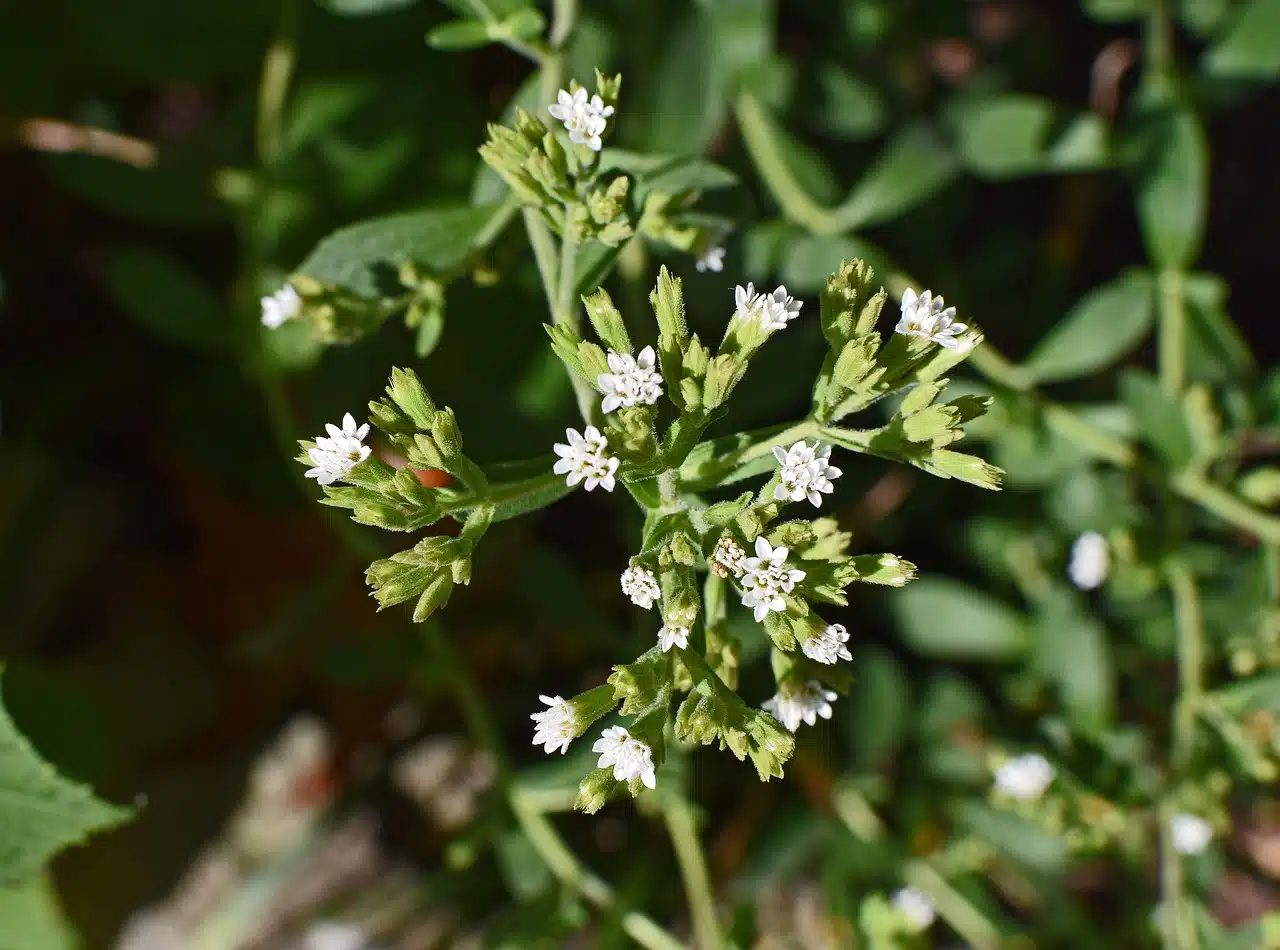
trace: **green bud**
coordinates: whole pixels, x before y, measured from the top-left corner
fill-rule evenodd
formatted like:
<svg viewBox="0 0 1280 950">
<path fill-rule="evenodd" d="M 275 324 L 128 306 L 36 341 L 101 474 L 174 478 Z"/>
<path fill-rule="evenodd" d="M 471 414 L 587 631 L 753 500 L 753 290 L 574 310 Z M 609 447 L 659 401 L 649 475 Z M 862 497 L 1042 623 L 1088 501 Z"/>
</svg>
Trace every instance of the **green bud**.
<svg viewBox="0 0 1280 950">
<path fill-rule="evenodd" d="M 702 408 L 702 388 L 697 380 L 690 378 L 684 378 L 679 381 L 678 392 L 681 400 L 677 402 L 679 408 L 689 411 L 695 411 Z"/>
<path fill-rule="evenodd" d="M 922 381 L 936 378 L 947 372 L 966 359 L 982 342 L 984 338 L 980 330 L 971 325 L 969 330 L 964 333 L 955 347 L 937 347 L 933 353 L 929 354 L 914 372 L 915 378 Z"/>
<path fill-rule="evenodd" d="M 605 684 L 574 696 L 568 701 L 573 708 L 573 719 L 576 736 L 582 736 L 594 722 L 613 711 L 617 704 L 613 686 Z"/>
<path fill-rule="evenodd" d="M 415 438 L 412 447 L 409 451 L 409 462 L 416 468 L 448 469 L 448 465 L 445 458 L 437 445 L 429 435 L 419 434 Z"/>
<path fill-rule="evenodd" d="M 598 241 L 606 246 L 615 247 L 632 236 L 633 230 L 629 222 L 621 219 L 616 219 L 597 232 L 595 236 Z"/>
<path fill-rule="evenodd" d="M 524 163 L 524 168 L 532 179 L 537 182 L 548 195 L 557 196 L 568 190 L 568 184 L 567 180 L 553 162 L 544 152 L 538 151 L 532 153 Z"/>
<path fill-rule="evenodd" d="M 415 608 L 412 618 L 414 622 L 422 622 L 429 618 L 432 614 L 446 605 L 454 587 L 454 583 L 450 575 L 446 573 L 440 573 L 427 587 L 422 594 Z"/>
<path fill-rule="evenodd" d="M 682 367 L 684 375 L 695 379 L 705 376 L 710 364 L 710 351 L 702 345 L 696 333 L 690 339 L 688 345 L 683 354 Z"/>
<path fill-rule="evenodd" d="M 632 353 L 632 347 L 623 318 L 606 290 L 602 288 L 590 295 L 582 298 L 588 317 L 601 340 L 610 348 L 619 353 L 628 354 Z"/>
<path fill-rule="evenodd" d="M 693 571 L 686 568 L 673 568 L 663 572 L 661 580 L 663 592 L 663 615 L 665 623 L 689 627 L 693 626 L 701 607 L 701 600 Z M 668 550 L 672 547 L 675 540 L 681 533 L 674 533 L 668 543 Z M 690 542 L 689 548 L 696 557 L 696 550 Z"/>
<path fill-rule="evenodd" d="M 436 410 L 436 406 L 416 373 L 410 369 L 393 368 L 387 392 L 398 408 L 421 429 L 429 428 Z"/>
<path fill-rule="evenodd" d="M 595 814 L 606 804 L 609 798 L 620 783 L 613 776 L 612 768 L 598 768 L 589 773 L 581 782 L 573 807 L 588 814 Z"/>
<path fill-rule="evenodd" d="M 619 98 L 622 79 L 620 74 L 609 76 L 602 73 L 597 68 L 595 72 L 596 88 L 597 92 L 606 106 L 616 106 Z"/>
<path fill-rule="evenodd" d="M 914 564 L 891 553 L 862 555 L 852 558 L 848 563 L 857 573 L 857 580 L 868 583 L 899 587 L 916 578 L 917 569 Z"/>
<path fill-rule="evenodd" d="M 451 562 L 450 567 L 452 580 L 455 585 L 469 585 L 472 574 L 472 565 L 470 556 L 466 556 L 458 558 Z"/>
<path fill-rule="evenodd" d="M 943 379 L 918 384 L 909 391 L 899 407 L 898 416 L 908 416 L 920 412 L 926 408 L 931 406 L 948 382 L 948 380 Z"/>
<path fill-rule="evenodd" d="M 668 544 L 673 561 L 678 564 L 691 567 L 696 564 L 698 555 L 698 548 L 692 539 L 685 533 L 681 532 L 673 535 Z"/>
<path fill-rule="evenodd" d="M 554 134 L 547 132 L 541 140 L 542 149 L 555 172 L 556 180 L 568 189 L 569 168 L 567 154 L 559 141 Z"/>
<path fill-rule="evenodd" d="M 974 456 L 938 448 L 919 462 L 911 461 L 919 467 L 943 478 L 954 478 L 990 490 L 999 490 L 1003 474 L 1002 470 Z"/>
<path fill-rule="evenodd" d="M 872 333 L 868 337 L 851 340 L 843 347 L 834 365 L 832 374 L 835 381 L 845 388 L 852 390 L 863 390 L 872 388 L 884 376 L 884 369 L 876 366 L 876 356 L 880 346 L 880 334 Z"/>
<path fill-rule="evenodd" d="M 656 645 L 629 664 L 617 665 L 607 681 L 613 686 L 615 698 L 622 701 L 622 715 L 633 715 L 655 703 L 663 689 L 669 686 L 671 671 L 669 658 Z"/>
<path fill-rule="evenodd" d="M 439 448 L 444 459 L 452 460 L 462 455 L 463 449 L 462 439 L 452 408 L 447 408 L 437 411 L 434 416 L 430 427 L 433 440 Z"/>
<path fill-rule="evenodd" d="M 763 624 L 772 641 L 777 649 L 773 655 L 779 655 L 777 651 L 791 651 L 796 649 L 798 645 L 793 628 L 792 620 L 785 614 L 773 612 L 768 612 L 765 617 Z"/>
<path fill-rule="evenodd" d="M 516 107 L 514 126 L 517 131 L 533 148 L 542 143 L 548 132 L 547 126 L 538 118 L 524 109 Z"/>
<path fill-rule="evenodd" d="M 822 332 L 834 348 L 840 348 L 850 339 L 864 336 L 873 330 L 886 300 L 886 295 L 883 289 L 873 293 L 874 271 L 864 262 L 856 259 L 842 264 L 838 272 L 828 277 L 820 298 Z"/>
<path fill-rule="evenodd" d="M 749 741 L 749 755 L 761 781 L 767 781 L 772 777 L 782 777 L 784 764 L 794 752 L 795 738 L 779 721 L 767 713 L 751 709 L 746 718 L 746 731 Z"/>
<path fill-rule="evenodd" d="M 688 338 L 688 332 L 686 323 L 681 279 L 672 277 L 665 264 L 660 270 L 655 289 L 650 295 L 650 302 L 658 322 L 660 339 L 664 351 L 673 348 L 678 351 L 683 350 Z"/>
<path fill-rule="evenodd" d="M 726 526 L 733 522 L 750 504 L 755 494 L 749 491 L 740 495 L 734 500 L 717 503 L 710 506 L 703 515 L 708 524 L 720 527 Z"/>
<path fill-rule="evenodd" d="M 578 345 L 577 358 L 584 377 L 594 386 L 599 376 L 610 372 L 606 355 L 603 349 L 594 343 L 583 342 Z"/>
</svg>

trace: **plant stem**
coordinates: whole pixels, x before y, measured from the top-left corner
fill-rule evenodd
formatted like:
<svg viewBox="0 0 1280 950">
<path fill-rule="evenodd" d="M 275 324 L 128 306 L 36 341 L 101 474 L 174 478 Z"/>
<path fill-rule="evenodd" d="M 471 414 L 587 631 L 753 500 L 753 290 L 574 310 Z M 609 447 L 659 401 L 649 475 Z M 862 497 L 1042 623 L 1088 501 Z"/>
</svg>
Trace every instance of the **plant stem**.
<svg viewBox="0 0 1280 950">
<path fill-rule="evenodd" d="M 568 39 L 576 22 L 578 11 L 578 0 L 553 0 L 553 9 L 552 22 L 549 35 L 549 40 L 553 49 L 558 51 L 564 46 Z"/>
<path fill-rule="evenodd" d="M 534 848 L 547 866 L 558 879 L 599 909 L 607 911 L 614 909 L 616 902 L 614 891 L 609 884 L 585 868 L 565 843 L 551 822 L 516 785 L 509 789 L 508 798 L 515 817 Z M 683 944 L 648 917 L 640 913 L 628 912 L 622 915 L 623 930 L 646 950 L 686 950 Z"/>
<path fill-rule="evenodd" d="M 717 918 L 714 896 L 692 809 L 681 795 L 673 794 L 663 797 L 662 812 L 677 857 L 692 918 L 696 947 L 700 950 L 720 950 L 724 944 Z"/>
<path fill-rule="evenodd" d="M 1160 379 L 1164 390 L 1174 396 L 1180 395 L 1185 383 L 1186 342 L 1186 316 L 1183 292 L 1183 275 L 1177 270 L 1165 270 L 1159 275 L 1158 284 L 1159 316 L 1158 361 Z"/>
<path fill-rule="evenodd" d="M 1175 493 L 1223 519 L 1240 529 L 1256 536 L 1266 544 L 1280 545 L 1280 518 L 1262 512 L 1242 501 L 1220 486 L 1210 481 L 1198 472 L 1184 472 L 1170 478 L 1170 486 Z"/>
<path fill-rule="evenodd" d="M 280 21 L 277 33 L 264 57 L 259 92 L 255 137 L 259 163 L 268 166 L 278 158 L 282 142 L 282 122 L 283 110 L 296 59 L 296 40 L 301 12 L 299 0 L 280 0 Z"/>
</svg>

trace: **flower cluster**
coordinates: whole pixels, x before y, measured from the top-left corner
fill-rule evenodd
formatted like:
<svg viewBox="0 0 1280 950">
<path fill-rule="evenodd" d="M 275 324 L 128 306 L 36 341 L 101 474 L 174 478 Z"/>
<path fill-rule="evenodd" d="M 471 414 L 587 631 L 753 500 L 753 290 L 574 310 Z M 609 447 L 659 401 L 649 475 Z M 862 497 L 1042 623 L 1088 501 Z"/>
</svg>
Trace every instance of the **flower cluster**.
<svg viewBox="0 0 1280 950">
<path fill-rule="evenodd" d="M 302 299 L 294 287 L 289 284 L 285 284 L 273 294 L 261 298 L 261 323 L 269 329 L 276 329 L 288 321 L 298 316 L 302 308 Z"/>
<path fill-rule="evenodd" d="M 820 447 L 816 440 L 812 447 L 804 441 L 797 442 L 785 450 L 780 446 L 775 446 L 772 451 L 780 466 L 779 482 L 774 491 L 774 500 L 798 502 L 807 498 L 814 507 L 821 507 L 821 494 L 830 494 L 834 487 L 832 481 L 842 474 L 840 469 L 830 465 L 831 446 Z"/>
<path fill-rule="evenodd" d="M 614 107 L 605 103 L 599 95 L 588 96 L 586 89 L 579 86 L 572 94 L 564 89 L 559 90 L 557 103 L 549 106 L 548 110 L 552 117 L 563 123 L 572 143 L 585 145 L 593 151 L 599 152 L 602 148 L 602 135 L 606 129 L 608 118 L 614 114 Z"/>
<path fill-rule="evenodd" d="M 922 932 L 931 927 L 936 918 L 936 908 L 933 900 L 925 893 L 915 888 L 905 887 L 895 892 L 891 900 L 892 906 L 901 913 L 911 927 L 917 932 Z"/>
<path fill-rule="evenodd" d="M 1108 576 L 1110 565 L 1109 549 L 1105 538 L 1096 532 L 1089 531 L 1080 535 L 1072 545 L 1067 570 L 1072 583 L 1081 590 L 1092 590 L 1102 585 Z"/>
<path fill-rule="evenodd" d="M 668 652 L 673 646 L 685 650 L 688 646 L 689 628 L 681 625 L 668 624 L 659 629 L 658 636 L 658 643 L 663 652 Z"/>
<path fill-rule="evenodd" d="M 698 272 L 713 272 L 718 273 L 723 270 L 723 263 L 726 252 L 725 248 L 721 246 L 711 246 L 696 259 L 695 266 Z"/>
<path fill-rule="evenodd" d="M 850 638 L 846 628 L 840 624 L 829 624 L 822 633 L 805 641 L 802 646 L 804 655 L 820 663 L 829 665 L 834 664 L 840 659 L 852 660 L 852 656 L 846 644 Z"/>
<path fill-rule="evenodd" d="M 600 754 L 597 768 L 612 768 L 615 780 L 628 782 L 638 777 L 645 787 L 652 789 L 656 787 L 656 776 L 650 748 L 646 743 L 632 737 L 625 727 L 615 726 L 604 730 L 601 736 L 592 747 L 592 751 Z"/>
<path fill-rule="evenodd" d="M 558 443 L 552 447 L 559 457 L 553 468 L 554 473 L 566 475 L 566 483 L 572 487 L 583 481 L 587 491 L 592 491 L 598 485 L 610 493 L 615 488 L 615 476 L 619 463 L 618 458 L 607 456 L 608 439 L 594 426 L 587 426 L 583 433 L 571 428 L 566 430 L 568 444 Z"/>
<path fill-rule="evenodd" d="M 540 700 L 549 708 L 529 717 L 536 723 L 533 745 L 543 745 L 545 753 L 550 754 L 558 750 L 563 754 L 576 736 L 576 730 L 573 706 L 561 697 L 541 695 Z"/>
<path fill-rule="evenodd" d="M 1202 817 L 1186 813 L 1177 813 L 1170 819 L 1170 830 L 1173 847 L 1180 854 L 1190 856 L 1202 854 L 1214 837 L 1214 827 Z"/>
<path fill-rule="evenodd" d="M 762 536 L 756 539 L 755 548 L 756 556 L 743 560 L 742 595 L 742 605 L 752 609 L 756 622 L 762 622 L 768 613 L 785 611 L 786 603 L 783 595 L 791 592 L 797 584 L 806 577 L 806 571 L 787 568 L 786 562 L 790 552 L 786 546 L 773 546 Z"/>
<path fill-rule="evenodd" d="M 901 318 L 895 328 L 895 332 L 926 339 L 938 345 L 952 349 L 960 348 L 962 335 L 969 327 L 965 324 L 955 322 L 956 310 L 953 306 L 944 309 L 944 300 L 942 296 L 933 297 L 929 289 L 918 295 L 912 288 L 906 288 L 901 299 Z"/>
<path fill-rule="evenodd" d="M 721 577 L 741 577 L 745 569 L 746 553 L 736 541 L 731 534 L 725 533 L 719 540 L 710 560 L 710 568 L 712 572 Z"/>
<path fill-rule="evenodd" d="M 787 293 L 786 286 L 779 285 L 772 293 L 756 292 L 752 283 L 748 283 L 745 288 L 740 285 L 735 288 L 735 304 L 737 316 L 742 319 L 756 319 L 765 330 L 779 330 L 785 328 L 788 323 L 798 317 L 803 304 Z"/>
<path fill-rule="evenodd" d="M 621 586 L 622 590 L 634 604 L 646 610 L 651 609 L 654 603 L 661 595 L 661 590 L 656 577 L 652 571 L 643 567 L 628 567 L 621 576 Z"/>
<path fill-rule="evenodd" d="M 313 467 L 304 473 L 306 477 L 315 478 L 320 485 L 328 485 L 345 478 L 356 465 L 366 459 L 371 453 L 371 449 L 363 444 L 363 439 L 367 436 L 370 427 L 367 423 L 358 427 L 352 415 L 348 413 L 343 416 L 342 429 L 330 424 L 326 425 L 327 437 L 317 437 L 314 447 L 307 450 L 307 455 Z"/>
<path fill-rule="evenodd" d="M 801 722 L 811 726 L 816 724 L 817 718 L 830 719 L 833 713 L 831 703 L 837 699 L 837 693 L 827 689 L 819 681 L 811 680 L 802 684 L 789 681 L 783 684 L 779 692 L 763 704 L 762 708 L 781 722 L 789 730 L 795 733 Z"/>
<path fill-rule="evenodd" d="M 610 413 L 620 407 L 630 407 L 655 404 L 663 392 L 661 374 L 655 370 L 656 356 L 652 346 L 647 346 L 635 357 L 609 350 L 606 360 L 611 372 L 598 375 L 597 386 L 604 395 L 601 407 L 602 413 Z"/>
<path fill-rule="evenodd" d="M 1040 798 L 1056 778 L 1054 767 L 1041 755 L 1032 753 L 1016 757 L 1002 764 L 995 772 L 995 787 L 998 792 L 1021 801 L 1034 801 Z"/>
</svg>

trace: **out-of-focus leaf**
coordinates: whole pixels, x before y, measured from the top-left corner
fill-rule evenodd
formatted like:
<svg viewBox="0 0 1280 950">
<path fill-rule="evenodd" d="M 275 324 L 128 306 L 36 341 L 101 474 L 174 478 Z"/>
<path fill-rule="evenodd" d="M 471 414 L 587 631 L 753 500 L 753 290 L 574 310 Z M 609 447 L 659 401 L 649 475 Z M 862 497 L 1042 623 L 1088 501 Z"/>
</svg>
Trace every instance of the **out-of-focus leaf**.
<svg viewBox="0 0 1280 950">
<path fill-rule="evenodd" d="M 852 236 L 844 235 L 824 236 L 804 235 L 784 245 L 781 267 L 781 279 L 792 292 L 810 293 L 822 290 L 828 275 L 838 271 L 843 262 L 857 258 L 864 260 L 879 272 L 884 272 L 885 256 L 880 250 Z"/>
<path fill-rule="evenodd" d="M 103 275 L 107 291 L 117 305 L 131 318 L 168 342 L 204 351 L 218 351 L 226 346 L 229 327 L 228 316 L 204 282 L 178 260 L 164 253 L 141 246 L 128 245 L 108 249 L 103 255 Z"/>
<path fill-rule="evenodd" d="M 1084 731 L 1099 731 L 1110 725 L 1114 712 L 1116 686 L 1114 669 L 1105 628 L 1080 608 L 1074 594 L 1064 589 L 1055 589 L 1039 606 L 1036 622 L 1036 642 L 1034 665 L 1041 674 L 1056 684 L 1061 701 L 1072 722 Z"/>
<path fill-rule="evenodd" d="M 1210 38 L 1221 26 L 1233 4 L 1232 0 L 1181 0 L 1179 7 L 1180 20 L 1193 34 L 1202 39 Z"/>
<path fill-rule="evenodd" d="M 533 0 L 483 0 L 483 7 L 493 16 L 497 18 L 504 18 L 523 9 L 527 9 L 533 5 Z M 475 16 L 477 12 L 476 0 L 440 0 L 444 5 L 461 16 Z M 399 0 L 405 3 L 417 1 L 415 0 Z M 349 0 L 349 2 L 362 2 L 362 0 Z M 371 3 L 378 0 L 370 0 Z"/>
<path fill-rule="evenodd" d="M 367 16 L 397 12 L 416 4 L 419 0 L 316 0 L 317 4 L 332 13 L 343 16 Z"/>
<path fill-rule="evenodd" d="M 444 314 L 440 309 L 432 307 L 424 312 L 419 325 L 415 343 L 415 353 L 421 359 L 425 359 L 434 351 L 442 336 L 444 327 Z"/>
<path fill-rule="evenodd" d="M 359 81 L 325 81 L 309 83 L 294 94 L 286 121 L 284 137 L 287 154 L 327 133 L 336 125 L 356 112 L 377 93 L 374 83 Z"/>
<path fill-rule="evenodd" d="M 1226 310 L 1227 287 L 1225 281 L 1213 274 L 1193 274 L 1186 277 L 1183 287 L 1188 319 L 1187 369 L 1189 377 L 1217 383 L 1254 374 L 1256 365 L 1247 343 Z"/>
<path fill-rule="evenodd" d="M 846 708 L 852 736 L 854 756 L 863 767 L 872 768 L 898 746 L 909 723 L 911 714 L 911 690 L 905 671 L 891 653 L 881 648 L 868 648 L 855 656 L 855 680 L 857 687 L 852 693 Z"/>
<path fill-rule="evenodd" d="M 1252 470 L 1239 478 L 1236 485 L 1238 493 L 1244 498 L 1254 504 L 1264 508 L 1274 507 L 1280 504 L 1280 468 L 1270 467 L 1263 467 Z"/>
<path fill-rule="evenodd" d="M 1154 283 L 1150 274 L 1142 271 L 1132 271 L 1089 293 L 1045 336 L 1029 356 L 1024 366 L 1040 383 L 1054 382 L 1086 376 L 1106 367 L 1133 350 L 1149 333 L 1154 312 Z"/>
<path fill-rule="evenodd" d="M 738 184 L 738 178 L 733 172 L 711 161 L 694 156 L 675 156 L 643 154 L 617 149 L 607 149 L 602 152 L 599 167 L 601 172 L 616 170 L 625 172 L 635 178 L 637 201 L 651 190 L 672 194 L 693 190 L 705 191 L 733 187 Z"/>
<path fill-rule="evenodd" d="M 0 705 L 0 884 L 23 881 L 35 874 L 56 853 L 69 846 L 83 842 L 89 835 L 115 827 L 131 817 L 131 810 L 102 802 L 86 787 L 62 777 L 47 764 L 20 734 L 4 709 Z"/>
<path fill-rule="evenodd" d="M 1090 115 L 1076 117 L 1051 141 L 1057 110 L 1051 100 L 1033 95 L 1007 94 L 972 103 L 961 111 L 957 131 L 957 143 L 965 164 L 977 174 L 996 180 L 1049 170 L 1076 171 L 1099 167 L 1106 161 L 1105 133 L 1100 118 Z"/>
<path fill-rule="evenodd" d="M 378 297 L 394 279 L 400 265 L 412 261 L 439 273 L 459 266 L 470 252 L 472 241 L 494 214 L 494 207 L 463 206 L 397 214 L 370 220 L 336 231 L 320 243 L 297 269 L 298 273 L 347 288 L 368 297 Z"/>
<path fill-rule="evenodd" d="M 1209 155 L 1202 126 L 1197 116 L 1189 108 L 1177 107 L 1165 112 L 1155 119 L 1154 153 L 1149 156 L 1140 178 L 1137 195 L 1138 216 L 1149 255 L 1159 268 L 1184 269 L 1193 262 L 1202 241 L 1207 199 Z"/>
<path fill-rule="evenodd" d="M 1214 691 L 1212 697 L 1232 716 L 1240 716 L 1260 710 L 1280 710 L 1280 673 L 1268 673 L 1235 683 Z"/>
<path fill-rule="evenodd" d="M 47 166 L 61 186 L 77 197 L 111 213 L 143 223 L 186 228 L 205 228 L 221 224 L 228 219 L 228 209 L 217 197 L 212 186 L 214 171 L 213 157 L 191 148 L 173 153 L 162 150 L 157 164 L 149 168 L 138 168 L 105 158 L 76 154 L 45 156 Z"/>
<path fill-rule="evenodd" d="M 494 41 L 488 26 L 482 21 L 470 19 L 459 19 L 436 26 L 427 33 L 426 41 L 432 48 L 445 51 L 460 51 L 478 48 Z"/>
<path fill-rule="evenodd" d="M 843 139 L 858 141 L 878 134 L 885 124 L 886 112 L 882 99 L 874 87 L 847 70 L 828 62 L 819 68 L 818 78 L 822 93 L 822 104 L 817 119 L 822 129 L 829 134 Z"/>
<path fill-rule="evenodd" d="M 645 135 L 646 151 L 677 153 L 701 153 L 706 149 L 727 114 L 727 101 L 721 80 L 724 72 L 717 61 L 720 49 L 714 41 L 714 34 L 701 5 L 691 5 L 666 38 L 660 60 L 654 64 L 653 98 Z"/>
<path fill-rule="evenodd" d="M 1269 79 L 1280 75 L 1280 0 L 1251 0 L 1239 7 L 1239 12 L 1223 34 L 1204 56 L 1203 63 L 1205 70 L 1213 75 L 1232 78 Z"/>
<path fill-rule="evenodd" d="M 854 187 L 846 201 L 836 212 L 843 229 L 854 230 L 885 222 L 907 212 L 948 183 L 956 174 L 957 162 L 953 153 L 926 126 L 907 127 L 892 139 L 859 183 Z"/>
<path fill-rule="evenodd" d="M 1140 432 L 1145 439 L 1169 464 L 1175 471 L 1189 463 L 1194 451 L 1193 441 L 1180 406 L 1150 373 L 1135 369 L 1128 369 L 1121 375 L 1119 388 L 1122 398 L 1133 412 Z"/>
<path fill-rule="evenodd" d="M 954 659 L 1012 660 L 1024 655 L 1031 643 L 1029 621 L 1024 615 L 985 593 L 953 580 L 935 577 L 926 577 L 914 582 L 891 599 L 905 640 L 917 651 L 927 656 Z"/>
<path fill-rule="evenodd" d="M 712 44 L 716 50 L 717 66 L 722 75 L 722 82 L 726 89 L 733 89 L 741 83 L 745 75 L 769 57 L 775 46 L 776 3 L 772 0 L 736 0 L 732 3 L 715 3 L 702 5 L 713 35 Z"/>
<path fill-rule="evenodd" d="M 1120 22 L 1139 18 L 1147 14 L 1150 10 L 1151 0 L 1087 0 L 1084 4 L 1086 12 L 1091 18 L 1103 22 Z"/>
<path fill-rule="evenodd" d="M 971 833 L 989 842 L 1009 857 L 1042 873 L 1049 874 L 1060 873 L 1065 865 L 1066 851 L 1061 839 L 1050 835 L 1028 820 L 1011 812 L 999 811 L 979 802 L 960 802 L 956 809 L 957 819 Z"/>
<path fill-rule="evenodd" d="M 80 943 L 74 931 L 64 918 L 53 888 L 45 877 L 37 876 L 20 885 L 11 887 L 0 885 L 0 950 L 75 950 Z"/>
</svg>

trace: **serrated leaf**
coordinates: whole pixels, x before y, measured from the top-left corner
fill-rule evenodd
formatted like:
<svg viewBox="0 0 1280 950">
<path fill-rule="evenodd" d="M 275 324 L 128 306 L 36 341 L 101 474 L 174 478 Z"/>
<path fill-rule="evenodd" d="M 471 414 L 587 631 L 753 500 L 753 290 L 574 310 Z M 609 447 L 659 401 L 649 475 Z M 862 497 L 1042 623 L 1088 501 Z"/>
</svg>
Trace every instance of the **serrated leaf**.
<svg viewBox="0 0 1280 950">
<path fill-rule="evenodd" d="M 1089 293 L 1058 323 L 1031 353 L 1023 366 L 1041 383 L 1054 382 L 1087 376 L 1113 363 L 1133 350 L 1149 334 L 1154 314 L 1154 281 L 1149 273 L 1137 271 L 1125 275 Z"/>
<path fill-rule="evenodd" d="M 1280 0 L 1253 0 L 1240 8 L 1239 14 L 1205 55 L 1203 62 L 1206 71 L 1216 76 L 1261 79 L 1273 78 L 1280 74 Z"/>
<path fill-rule="evenodd" d="M 1025 654 L 1031 642 L 1029 620 L 1017 611 L 983 592 L 953 580 L 935 577 L 926 577 L 916 581 L 891 599 L 904 639 L 917 651 L 928 656 L 957 659 L 1013 660 Z"/>
<path fill-rule="evenodd" d="M 377 297 L 396 287 L 396 275 L 401 265 L 410 261 L 436 272 L 442 272 L 460 266 L 466 259 L 476 236 L 496 212 L 494 206 L 456 206 L 386 216 L 369 220 L 338 230 L 320 242 L 297 269 L 298 273 L 341 286 L 367 297 Z"/>
<path fill-rule="evenodd" d="M 132 810 L 105 803 L 97 798 L 89 788 L 59 775 L 34 749 L 21 734 L 0 703 L 0 883 L 23 881 L 35 875 L 56 853 L 69 846 L 83 842 L 89 835 L 115 827 L 131 818 Z"/>
</svg>

